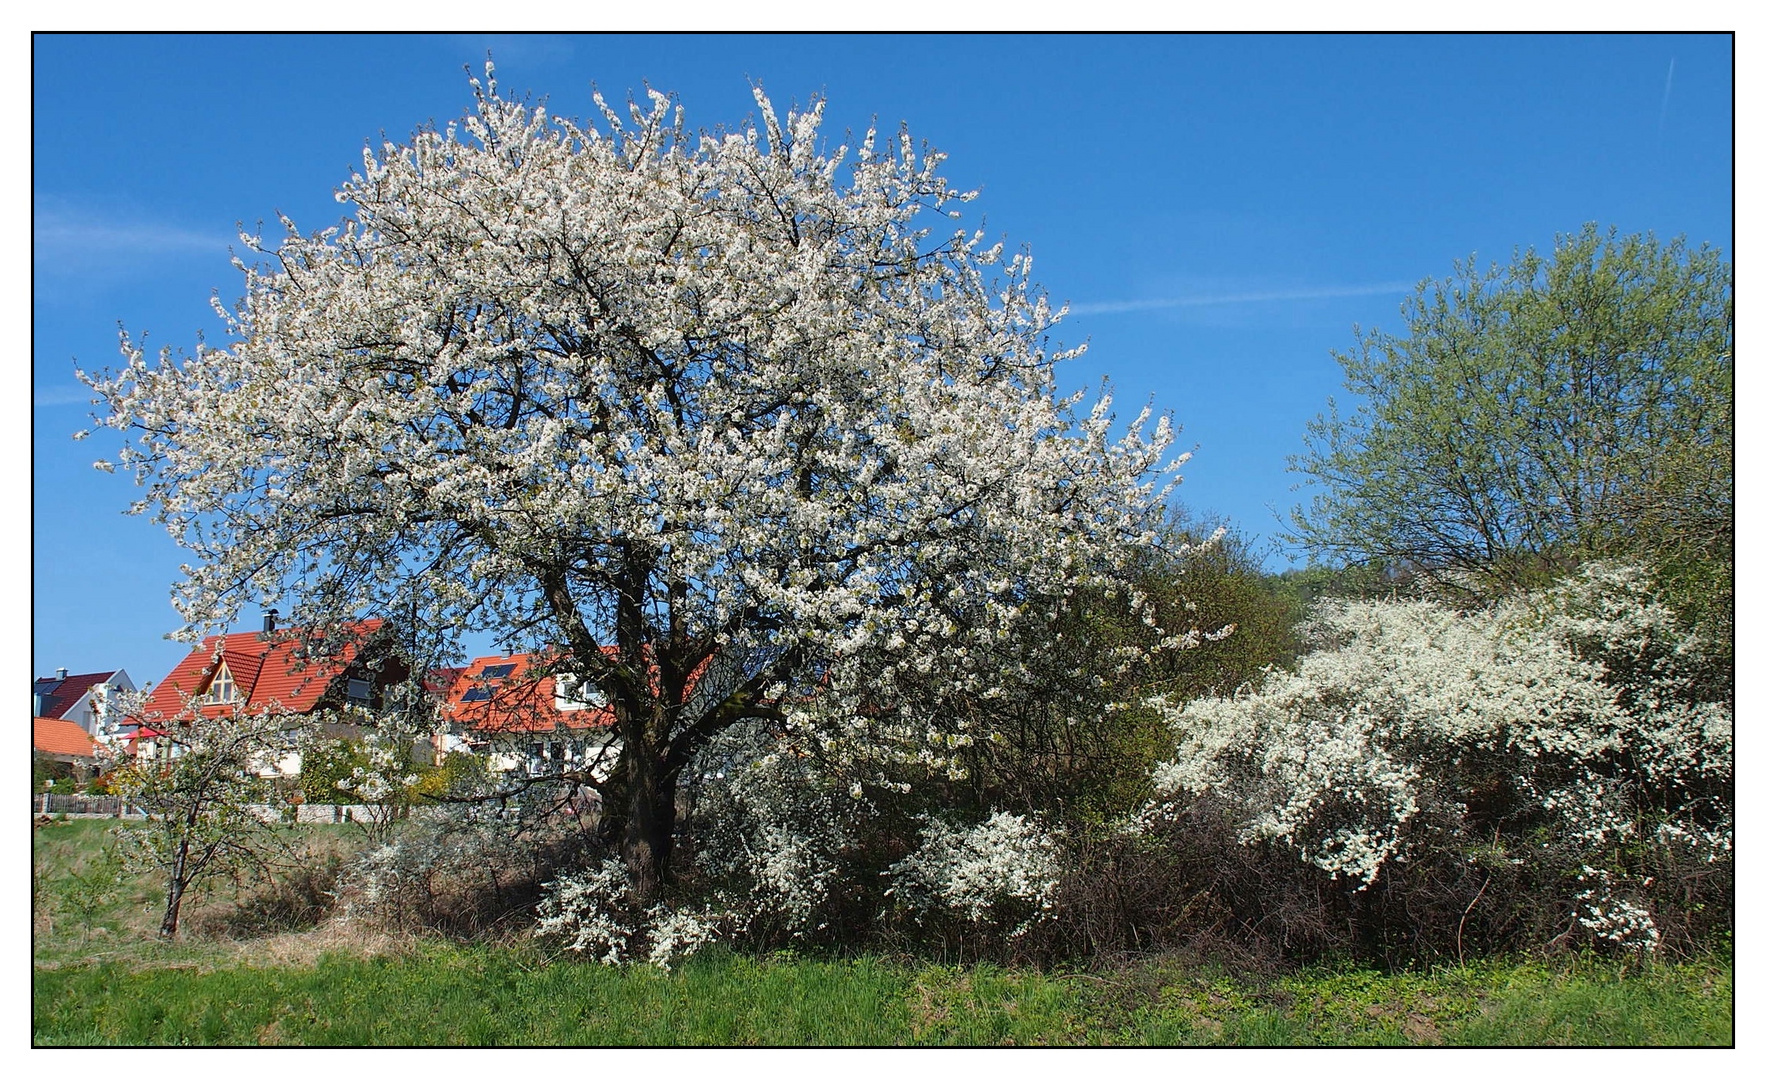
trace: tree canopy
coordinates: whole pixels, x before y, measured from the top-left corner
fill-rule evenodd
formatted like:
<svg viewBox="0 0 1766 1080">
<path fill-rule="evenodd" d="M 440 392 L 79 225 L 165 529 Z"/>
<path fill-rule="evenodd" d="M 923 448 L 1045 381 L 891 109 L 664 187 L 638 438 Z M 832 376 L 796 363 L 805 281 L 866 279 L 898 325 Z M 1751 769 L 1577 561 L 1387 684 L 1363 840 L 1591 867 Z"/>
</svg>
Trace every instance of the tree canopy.
<svg viewBox="0 0 1766 1080">
<path fill-rule="evenodd" d="M 1733 532 L 1733 309 L 1731 268 L 1718 251 L 1589 227 L 1559 238 L 1549 258 L 1528 249 L 1505 268 L 1481 268 L 1469 258 L 1446 280 L 1423 282 L 1403 309 L 1405 333 L 1357 332 L 1357 349 L 1337 356 L 1357 407 L 1345 415 L 1333 405 L 1311 425 L 1306 450 L 1291 462 L 1318 490 L 1310 506 L 1294 511 L 1291 538 L 1317 559 L 1384 563 L 1415 571 L 1472 571 L 1474 580 L 1509 589 L 1600 555 L 1701 556 L 1728 550 Z"/>
<path fill-rule="evenodd" d="M 1174 476 L 1169 422 L 1145 411 L 1116 439 L 1108 395 L 1084 413 L 1055 390 L 1048 333 L 1058 317 L 1029 281 L 1030 263 L 962 228 L 932 234 L 968 197 L 938 175 L 941 156 L 900 133 L 829 151 L 818 141 L 822 105 L 780 118 L 757 88 L 760 125 L 695 135 L 672 100 L 658 93 L 622 114 L 597 97 L 605 125 L 574 122 L 499 96 L 488 71 L 464 120 L 365 152 L 362 169 L 337 192 L 351 217 L 310 236 L 286 219 L 280 243 L 245 238 L 266 264 L 245 266 L 245 296 L 226 316 L 229 341 L 152 362 L 125 336 L 123 370 L 88 379 L 108 410 L 99 421 L 130 436 L 117 462 L 147 487 L 135 511 L 152 513 L 194 556 L 175 595 L 190 630 L 233 620 L 245 604 L 280 604 L 301 626 L 336 624 L 370 610 L 409 620 L 413 641 L 492 631 L 512 649 L 553 650 L 553 668 L 597 683 L 613 707 L 623 748 L 616 775 L 598 785 L 629 869 L 643 889 L 666 879 L 677 779 L 712 735 L 738 722 L 763 722 L 872 782 L 894 763 L 956 768 L 953 750 L 979 736 L 940 702 L 1029 684 L 1048 651 L 1018 624 L 1026 611 L 1050 618 L 1079 591 L 1124 587 L 1125 552 L 1154 543 L 1162 496 Z"/>
</svg>

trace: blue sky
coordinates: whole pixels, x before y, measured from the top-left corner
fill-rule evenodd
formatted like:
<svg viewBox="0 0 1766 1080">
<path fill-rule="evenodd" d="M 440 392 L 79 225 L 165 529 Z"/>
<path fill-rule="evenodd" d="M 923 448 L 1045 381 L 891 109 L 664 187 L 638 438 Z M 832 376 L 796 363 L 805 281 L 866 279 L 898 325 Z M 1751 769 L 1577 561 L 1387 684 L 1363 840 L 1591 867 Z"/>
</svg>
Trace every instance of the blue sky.
<svg viewBox="0 0 1766 1080">
<path fill-rule="evenodd" d="M 1120 408 L 1132 414 L 1147 400 L 1172 413 L 1193 456 L 1179 495 L 1198 514 L 1219 515 L 1265 544 L 1300 496 L 1285 463 L 1340 382 L 1331 351 L 1350 347 L 1356 326 L 1398 328 L 1398 304 L 1415 283 L 1472 254 L 1499 262 L 1590 221 L 1733 249 L 1733 53 L 1727 36 L 496 36 L 166 36 L 38 36 L 33 47 L 32 649 L 35 674 L 126 667 L 137 682 L 162 679 L 186 648 L 163 638 L 179 624 L 168 595 L 183 557 L 161 528 L 122 513 L 136 492 L 129 479 L 90 468 L 115 440 L 71 441 L 90 411 L 72 368 L 115 365 L 118 322 L 156 347 L 221 339 L 208 299 L 236 297 L 235 228 L 286 213 L 309 232 L 335 223 L 343 210 L 330 195 L 360 161 L 363 143 L 462 115 L 471 100 L 464 69 L 493 54 L 504 93 L 533 93 L 558 114 L 592 116 L 592 87 L 615 99 L 648 85 L 678 95 L 693 127 L 738 123 L 753 113 L 749 84 L 759 80 L 779 105 L 827 96 L 829 133 L 901 125 L 947 154 L 946 175 L 983 195 L 966 211 L 1011 245 L 1027 245 L 1051 299 L 1073 305 L 1059 338 L 1091 347 L 1061 378 L 1073 390 L 1110 377 Z"/>
</svg>

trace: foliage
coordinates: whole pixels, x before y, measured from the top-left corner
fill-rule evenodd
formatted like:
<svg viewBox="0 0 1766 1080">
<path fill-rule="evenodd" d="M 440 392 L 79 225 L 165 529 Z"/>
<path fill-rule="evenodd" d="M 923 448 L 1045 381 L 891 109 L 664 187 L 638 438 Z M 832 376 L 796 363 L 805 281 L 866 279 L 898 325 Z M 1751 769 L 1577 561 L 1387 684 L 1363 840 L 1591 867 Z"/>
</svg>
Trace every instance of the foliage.
<svg viewBox="0 0 1766 1080">
<path fill-rule="evenodd" d="M 460 794 L 485 788 L 491 781 L 486 756 L 467 753 L 450 753 L 440 763 L 427 769 L 416 766 L 417 779 L 410 792 L 419 801 L 453 794 Z"/>
<path fill-rule="evenodd" d="M 714 892 L 724 910 L 730 938 L 757 947 L 840 940 L 874 918 L 875 860 L 868 863 L 861 841 L 883 827 L 874 801 L 855 797 L 839 776 L 812 757 L 761 731 L 738 728 L 725 732 L 712 745 L 706 759 L 711 769 L 698 785 L 693 813 L 694 874 L 700 890 Z"/>
<path fill-rule="evenodd" d="M 335 739 L 313 730 L 303 742 L 300 783 L 304 797 L 315 803 L 349 802 L 362 808 L 361 815 L 351 817 L 365 832 L 371 844 L 386 844 L 395 823 L 408 813 L 422 776 L 413 758 L 413 729 L 398 712 L 373 713 L 351 705 L 334 715 L 337 722 L 356 726 L 362 733 L 357 739 Z"/>
<path fill-rule="evenodd" d="M 1234 824 L 1240 843 L 1291 854 L 1358 894 L 1387 879 L 1378 899 L 1342 899 L 1368 918 L 1401 917 L 1422 934 L 1423 891 L 1433 874 L 1483 881 L 1453 931 L 1461 936 L 1474 905 L 1501 924 L 1521 904 L 1541 914 L 1559 942 L 1577 938 L 1647 953 L 1659 944 L 1662 920 L 1684 923 L 1697 880 L 1711 876 L 1719 897 L 1733 850 L 1733 687 L 1699 635 L 1684 628 L 1639 568 L 1595 562 L 1558 587 L 1464 614 L 1427 602 L 1324 602 L 1309 629 L 1317 647 L 1291 672 L 1275 672 L 1258 689 L 1169 708 L 1179 752 L 1154 778 L 1166 801 L 1150 808 L 1140 825 L 1151 828 L 1160 815 L 1212 810 Z"/>
<path fill-rule="evenodd" d="M 330 804 L 347 800 L 345 792 L 339 785 L 353 776 L 353 770 L 364 765 L 366 758 L 359 740 L 336 738 L 316 732 L 303 748 L 298 784 L 304 800 L 311 804 Z"/>
<path fill-rule="evenodd" d="M 1302 605 L 1262 572 L 1244 537 L 1210 522 L 1195 522 L 1179 507 L 1172 510 L 1153 547 L 1138 554 L 1129 573 L 1132 589 L 1087 591 L 1063 608 L 1022 619 L 1020 633 L 1041 635 L 1049 663 L 1023 680 L 998 683 L 972 698 L 952 700 L 945 706 L 982 737 L 966 740 L 956 756 L 964 776 L 925 776 L 926 808 L 943 815 L 955 809 L 975 819 L 997 810 L 1035 814 L 1060 828 L 1098 828 L 1139 806 L 1151 795 L 1148 774 L 1173 748 L 1162 714 L 1137 704 L 1152 692 L 1177 700 L 1229 690 L 1260 678 L 1267 666 L 1289 662 L 1300 643 L 1294 631 Z"/>
<path fill-rule="evenodd" d="M 1481 269 L 1469 259 L 1447 281 L 1424 281 L 1403 309 L 1407 332 L 1358 335 L 1357 350 L 1337 356 L 1358 407 L 1346 416 L 1333 407 L 1312 424 L 1307 450 L 1292 463 L 1320 489 L 1310 508 L 1294 512 L 1292 537 L 1315 558 L 1381 561 L 1426 572 L 1473 570 L 1457 582 L 1479 593 L 1531 586 L 1587 558 L 1621 556 L 1659 561 L 1722 559 L 1733 543 L 1734 350 L 1732 269 L 1715 250 L 1589 227 L 1558 238 L 1549 260 L 1529 250 L 1506 268 Z"/>
<path fill-rule="evenodd" d="M 1270 667 L 1290 665 L 1303 645 L 1296 628 L 1306 615 L 1306 600 L 1262 570 L 1262 560 L 1242 533 L 1210 520 L 1195 520 L 1179 506 L 1168 523 L 1164 548 L 1183 555 L 1147 564 L 1138 579 L 1139 587 L 1159 610 L 1182 611 L 1181 620 L 1195 632 L 1215 638 L 1202 648 L 1160 651 L 1146 666 L 1138 691 L 1162 693 L 1168 700 L 1186 700 L 1201 696 L 1230 694 L 1243 685 L 1258 681 Z M 1230 633 L 1219 635 L 1219 628 L 1231 627 Z"/>
<path fill-rule="evenodd" d="M 72 793 L 74 772 L 72 764 L 42 756 L 33 751 L 31 762 L 31 789 L 34 794 L 40 794 L 47 789 L 57 794 Z"/>
<path fill-rule="evenodd" d="M 228 343 L 151 363 L 132 339 L 121 372 L 89 378 L 109 426 L 131 437 L 115 461 L 147 488 L 138 504 L 194 554 L 176 600 L 190 630 L 232 619 L 245 603 L 277 603 L 303 626 L 335 625 L 365 610 L 397 612 L 426 644 L 489 630 L 515 650 L 555 649 L 556 669 L 600 688 L 613 708 L 623 749 L 613 776 L 601 781 L 605 827 L 644 893 L 669 879 L 677 788 L 711 737 L 736 722 L 765 721 L 883 784 L 899 764 L 943 766 L 974 731 L 945 707 L 1050 666 L 1039 638 L 1016 633 L 1026 611 L 1060 614 L 1081 592 L 1123 587 L 1124 553 L 1151 543 L 1159 501 L 1172 474 L 1170 424 L 1144 411 L 1118 440 L 1107 395 L 1087 409 L 1056 392 L 1047 336 L 1058 318 L 1029 280 L 1030 263 L 964 229 L 931 235 L 969 197 L 938 175 L 941 156 L 900 135 L 829 151 L 819 141 L 822 105 L 781 118 L 757 89 L 760 125 L 695 137 L 663 94 L 622 114 L 602 102 L 603 128 L 502 98 L 488 77 L 465 120 L 366 152 L 361 171 L 338 191 L 354 218 L 309 237 L 288 221 L 279 244 L 244 238 L 271 266 L 245 269 L 245 297 L 228 318 Z"/>
</svg>

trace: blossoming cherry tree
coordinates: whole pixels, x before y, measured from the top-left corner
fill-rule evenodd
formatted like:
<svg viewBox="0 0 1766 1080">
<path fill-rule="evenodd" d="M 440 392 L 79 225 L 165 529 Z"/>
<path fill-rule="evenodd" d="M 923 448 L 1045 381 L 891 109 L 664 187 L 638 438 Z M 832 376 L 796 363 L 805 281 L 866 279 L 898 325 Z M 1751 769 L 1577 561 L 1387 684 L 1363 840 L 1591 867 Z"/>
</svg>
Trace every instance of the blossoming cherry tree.
<svg viewBox="0 0 1766 1080">
<path fill-rule="evenodd" d="M 135 511 L 152 513 L 194 556 L 175 595 L 189 629 L 230 621 L 246 603 L 280 603 L 303 626 L 340 622 L 366 610 L 400 614 L 425 641 L 493 631 L 513 649 L 554 649 L 552 670 L 596 686 L 613 712 L 623 752 L 601 788 L 608 824 L 640 893 L 668 879 L 677 781 L 712 735 L 740 722 L 765 722 L 870 776 L 901 760 L 940 766 L 950 746 L 986 733 L 955 730 L 939 701 L 1005 684 L 1042 655 L 1020 617 L 1069 604 L 1077 589 L 1119 586 L 1124 553 L 1146 543 L 1174 468 L 1169 421 L 1143 412 L 1116 438 L 1107 394 L 1086 411 L 1056 392 L 1048 333 L 1058 316 L 1029 281 L 1030 263 L 959 227 L 932 235 L 969 197 L 939 176 L 940 154 L 868 131 L 853 149 L 820 143 L 821 104 L 780 117 L 757 88 L 758 125 L 696 135 L 661 93 L 587 124 L 501 97 L 488 71 L 464 120 L 373 149 L 336 197 L 351 213 L 337 228 L 245 241 L 265 262 L 248 267 L 224 344 L 152 361 L 125 335 L 126 367 L 87 379 L 128 441 L 115 461 L 147 488 Z M 934 677 L 936 693 L 900 693 L 892 671 Z"/>
</svg>

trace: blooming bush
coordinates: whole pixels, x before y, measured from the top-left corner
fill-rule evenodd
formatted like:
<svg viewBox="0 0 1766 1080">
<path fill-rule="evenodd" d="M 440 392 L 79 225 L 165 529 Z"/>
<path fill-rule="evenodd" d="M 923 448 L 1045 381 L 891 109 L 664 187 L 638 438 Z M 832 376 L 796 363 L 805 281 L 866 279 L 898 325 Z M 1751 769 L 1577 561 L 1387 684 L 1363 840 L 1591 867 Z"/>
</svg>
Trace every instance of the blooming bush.
<svg viewBox="0 0 1766 1080">
<path fill-rule="evenodd" d="M 635 902 L 630 875 L 622 861 L 609 858 L 592 868 L 563 875 L 547 885 L 534 934 L 560 942 L 565 950 L 576 951 L 610 966 L 641 960 L 667 970 L 673 961 L 690 955 L 716 935 L 721 916 L 709 907 L 697 911 L 660 902 L 644 905 Z"/>
<path fill-rule="evenodd" d="M 1599 939 L 1630 948 L 1652 948 L 1660 936 L 1643 903 L 1663 866 L 1726 861 L 1733 846 L 1733 690 L 1698 635 L 1684 629 L 1638 567 L 1595 563 L 1556 587 L 1464 614 L 1431 602 L 1326 602 L 1308 629 L 1315 647 L 1292 672 L 1272 671 L 1260 687 L 1227 697 L 1164 705 L 1180 745 L 1177 755 L 1154 772 L 1161 799 L 1140 822 L 1206 802 L 1236 824 L 1240 843 L 1286 848 L 1311 866 L 1364 892 L 1405 862 L 1501 863 L 1526 866 L 1532 886 L 1551 885 L 1566 917 Z"/>
<path fill-rule="evenodd" d="M 988 820 L 967 830 L 934 818 L 926 820 L 919 849 L 890 868 L 887 875 L 895 881 L 886 894 L 917 915 L 947 914 L 976 927 L 1011 925 L 1006 937 L 1018 938 L 1052 913 L 1061 871 L 1061 854 L 1057 837 L 1029 817 L 996 811 Z"/>
<path fill-rule="evenodd" d="M 757 943 L 805 939 L 829 928 L 830 902 L 841 883 L 850 884 L 855 868 L 849 863 L 855 830 L 870 805 L 856 799 L 819 763 L 764 735 L 753 741 L 739 731 L 726 734 L 712 752 L 723 767 L 707 786 L 700 809 L 705 825 L 700 831 L 695 870 L 722 889 L 734 929 Z"/>
</svg>

